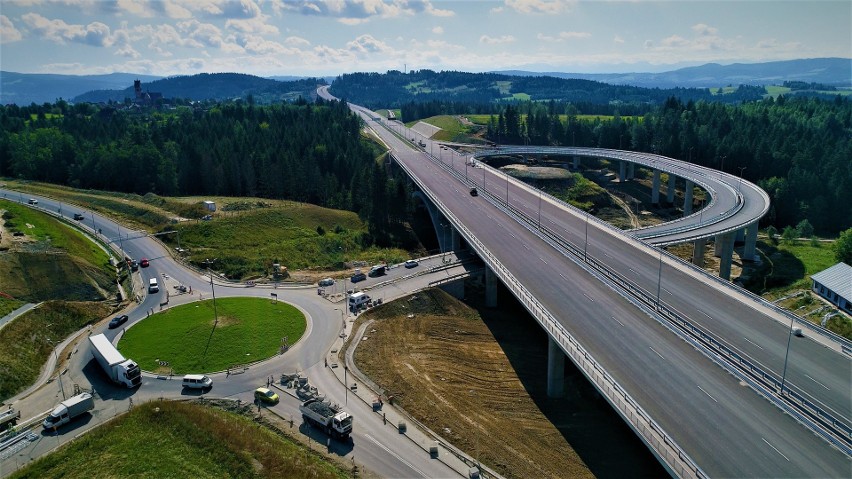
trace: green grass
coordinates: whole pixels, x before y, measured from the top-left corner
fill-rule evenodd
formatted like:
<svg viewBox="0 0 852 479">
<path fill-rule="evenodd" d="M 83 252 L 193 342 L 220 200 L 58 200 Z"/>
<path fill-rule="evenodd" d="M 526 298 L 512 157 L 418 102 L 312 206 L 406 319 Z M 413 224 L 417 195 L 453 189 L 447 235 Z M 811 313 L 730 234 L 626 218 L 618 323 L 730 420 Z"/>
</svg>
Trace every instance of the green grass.
<svg viewBox="0 0 852 479">
<path fill-rule="evenodd" d="M 12 474 L 10 478 L 55 478 L 72 479 L 133 477 L 138 478 L 295 478 L 348 478 L 346 472 L 275 430 L 261 425 L 248 417 L 250 406 L 242 408 L 239 415 L 211 407 L 182 402 L 154 401 L 137 406 L 130 412 L 94 430 Z"/>
<path fill-rule="evenodd" d="M 790 242 L 782 241 L 776 246 L 779 251 L 786 252 L 790 254 L 804 266 L 803 274 L 799 279 L 795 285 L 798 287 L 809 287 L 811 282 L 809 277 L 837 263 L 831 244 L 821 243 L 813 245 L 806 241 L 796 241 Z M 787 273 L 784 269 L 786 265 L 781 263 L 782 273 Z M 780 266 L 776 264 L 776 269 Z"/>
<path fill-rule="evenodd" d="M 612 115 L 602 115 L 580 114 L 575 116 L 579 121 L 588 122 L 594 122 L 598 120 L 603 121 L 610 121 L 615 117 Z M 489 122 L 492 115 L 486 114 L 472 114 L 468 115 L 463 115 L 473 123 L 480 125 L 487 125 Z M 641 121 L 642 117 L 634 116 L 620 116 L 624 120 Z M 558 116 L 563 124 L 567 124 L 568 119 L 568 115 L 562 114 Z M 526 114 L 521 115 L 521 121 L 526 121 Z M 493 115 L 496 123 L 497 115 Z"/>
<path fill-rule="evenodd" d="M 0 296 L 0 318 L 1 318 L 23 306 L 26 302 L 18 300 Z"/>
<path fill-rule="evenodd" d="M 260 208 L 231 214 L 219 213 L 213 221 L 188 222 L 172 226 L 180 232 L 181 247 L 190 249 L 189 260 L 199 265 L 207 258 L 218 258 L 214 269 L 232 278 L 255 277 L 271 273 L 271 265 L 276 262 L 291 270 L 308 269 L 324 270 L 343 269 L 345 261 L 360 260 L 371 263 L 383 260 L 396 262 L 408 258 L 408 253 L 400 249 L 386 249 L 362 246 L 366 243 L 367 226 L 352 212 L 324 208 L 309 204 L 292 203 L 286 206 Z M 168 237 L 163 239 L 173 242 L 178 238 Z M 317 226 L 322 226 L 323 234 L 318 233 Z"/>
<path fill-rule="evenodd" d="M 147 318 L 127 331 L 119 343 L 118 348 L 126 357 L 133 358 L 145 371 L 156 371 L 159 367 L 158 361 L 168 361 L 176 374 L 211 372 L 267 358 L 277 354 L 282 343 L 282 338 L 286 336 L 291 346 L 305 333 L 306 319 L 298 309 L 285 303 L 255 298 L 221 298 L 216 300 L 216 309 L 219 321 L 214 330 L 214 308 L 212 299 L 175 307 Z"/>
<path fill-rule="evenodd" d="M 780 95 L 789 93 L 791 90 L 791 88 L 774 85 L 766 85 L 765 88 L 767 92 L 767 96 L 772 96 L 770 97 L 776 98 Z"/>
<path fill-rule="evenodd" d="M 101 303 L 49 301 L 10 322 L 0 332 L 0 401 L 5 400 L 29 386 L 37 379 L 40 369 L 54 348 L 47 340 L 61 341 L 86 325 L 99 321 L 109 314 L 111 309 Z"/>
</svg>

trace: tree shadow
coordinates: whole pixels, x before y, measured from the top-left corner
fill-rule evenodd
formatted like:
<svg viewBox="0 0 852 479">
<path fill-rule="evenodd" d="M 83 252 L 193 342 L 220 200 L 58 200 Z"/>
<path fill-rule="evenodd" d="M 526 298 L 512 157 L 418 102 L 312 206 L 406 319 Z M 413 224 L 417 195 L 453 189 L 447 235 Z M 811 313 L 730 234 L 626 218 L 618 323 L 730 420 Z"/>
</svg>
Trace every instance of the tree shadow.
<svg viewBox="0 0 852 479">
<path fill-rule="evenodd" d="M 755 272 L 746 286 L 751 291 L 760 293 L 772 289 L 788 287 L 806 277 L 806 269 L 804 263 L 793 254 L 772 244 L 759 241 L 757 247 L 764 257 L 761 266 Z"/>
</svg>

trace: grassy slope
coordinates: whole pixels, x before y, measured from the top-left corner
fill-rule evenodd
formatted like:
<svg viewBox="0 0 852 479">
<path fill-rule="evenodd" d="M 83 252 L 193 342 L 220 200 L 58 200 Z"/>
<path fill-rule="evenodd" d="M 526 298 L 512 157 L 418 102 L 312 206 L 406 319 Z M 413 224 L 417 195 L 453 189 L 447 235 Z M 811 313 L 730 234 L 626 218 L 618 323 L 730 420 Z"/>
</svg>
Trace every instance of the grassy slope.
<svg viewBox="0 0 852 479">
<path fill-rule="evenodd" d="M 318 207 L 314 205 L 291 203 L 287 206 L 264 208 L 230 214 L 221 212 L 213 221 L 183 223 L 176 226 L 180 233 L 181 246 L 190 249 L 190 260 L 199 263 L 210 257 L 217 257 L 216 269 L 231 277 L 240 277 L 262 275 L 269 272 L 272 263 L 276 261 L 291 270 L 304 269 L 323 269 L 342 268 L 345 261 L 361 260 L 373 263 L 382 260 L 397 262 L 408 258 L 408 253 L 398 249 L 362 248 L 362 237 L 368 229 L 355 213 Z M 319 225 L 326 233 L 321 235 L 316 231 Z"/>
<path fill-rule="evenodd" d="M 74 332 L 89 324 L 99 321 L 110 313 L 110 309 L 105 305 L 98 303 L 85 303 L 54 301 L 49 301 L 37 308 L 17 318 L 0 330 L 0 401 L 5 400 L 33 383 L 38 376 L 41 367 L 54 347 L 47 340 L 62 340 Z"/>
<path fill-rule="evenodd" d="M 155 371 L 159 367 L 157 360 L 169 361 L 175 373 L 197 373 L 224 370 L 229 367 L 270 357 L 278 353 L 282 338 L 286 336 L 291 346 L 305 333 L 306 320 L 303 314 L 292 306 L 281 302 L 274 303 L 267 299 L 247 298 L 219 298 L 216 303 L 219 321 L 212 336 L 214 317 L 213 302 L 209 300 L 175 307 L 157 314 L 128 329 L 118 345 L 121 352 L 137 361 L 144 370 Z M 204 352 L 209 338 L 210 340 L 206 356 Z"/>
<path fill-rule="evenodd" d="M 68 445 L 13 474 L 10 478 L 60 478 L 69 479 L 99 477 L 174 478 L 221 478 L 228 477 L 251 478 L 347 478 L 345 471 L 307 452 L 304 448 L 247 418 L 220 410 L 189 403 L 157 401 L 138 406 L 131 412 L 86 434 Z"/>
<path fill-rule="evenodd" d="M 25 302 L 0 296 L 0 318 L 1 318 L 14 311 L 19 308 L 25 304 Z"/>
</svg>

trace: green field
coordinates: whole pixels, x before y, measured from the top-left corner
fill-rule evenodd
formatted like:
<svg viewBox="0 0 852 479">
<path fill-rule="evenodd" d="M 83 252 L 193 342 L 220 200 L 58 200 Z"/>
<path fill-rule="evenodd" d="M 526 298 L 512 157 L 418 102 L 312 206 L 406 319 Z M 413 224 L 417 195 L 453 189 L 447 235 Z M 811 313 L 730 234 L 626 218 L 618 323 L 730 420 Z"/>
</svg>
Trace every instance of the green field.
<svg viewBox="0 0 852 479">
<path fill-rule="evenodd" d="M 154 401 L 137 406 L 130 412 L 94 430 L 12 474 L 9 478 L 59 478 L 70 479 L 107 478 L 245 478 L 249 479 L 288 478 L 348 478 L 347 472 L 270 427 L 265 427 L 249 417 L 251 406 L 245 406 L 236 414 L 212 407 L 182 402 Z"/>
<path fill-rule="evenodd" d="M 5 400 L 29 386 L 36 380 L 42 367 L 53 349 L 53 345 L 48 341 L 59 342 L 88 324 L 92 324 L 106 317 L 112 310 L 101 303 L 49 301 L 37 308 L 15 319 L 0 330 L 0 402 Z"/>
<path fill-rule="evenodd" d="M 587 122 L 604 121 L 609 121 L 613 119 L 614 115 L 597 115 L 579 114 L 574 117 L 579 121 Z M 468 115 L 463 115 L 473 123 L 484 126 L 488 124 L 492 116 L 497 120 L 497 115 L 479 114 L 472 114 Z M 624 120 L 631 120 L 640 121 L 642 117 L 628 116 L 620 116 Z M 562 113 L 559 117 L 561 122 L 567 125 L 568 115 Z M 526 114 L 521 114 L 521 121 L 526 121 Z"/>
<path fill-rule="evenodd" d="M 778 245 L 772 245 L 761 242 L 760 249 L 768 256 L 771 266 L 771 274 L 767 290 L 773 293 L 780 293 L 779 296 L 790 290 L 799 289 L 809 289 L 811 282 L 809 277 L 837 263 L 831 243 L 819 243 L 813 244 L 807 241 L 794 241 L 790 242 L 782 240 Z"/>
<path fill-rule="evenodd" d="M 767 97 L 771 97 L 776 98 L 780 95 L 785 95 L 790 93 L 793 91 L 788 87 L 773 85 L 766 85 L 765 88 L 767 92 Z M 829 95 L 836 95 L 847 96 L 852 95 L 852 89 L 846 88 L 840 88 L 836 91 L 820 91 L 817 93 L 823 93 Z"/>
<path fill-rule="evenodd" d="M 24 305 L 26 302 L 14 299 L 0 296 L 0 318 L 1 318 L 14 311 Z"/>
<path fill-rule="evenodd" d="M 212 299 L 178 306 L 156 314 L 127 330 L 118 345 L 118 349 L 124 354 L 138 362 L 141 368 L 148 371 L 161 371 L 158 361 L 168 361 L 174 373 L 179 374 L 221 371 L 231 367 L 264 359 L 278 354 L 283 339 L 286 335 L 289 346 L 293 344 L 305 333 L 306 319 L 298 309 L 286 303 L 256 298 L 220 298 L 215 301 L 218 320 L 214 328 L 214 307 Z"/>
</svg>

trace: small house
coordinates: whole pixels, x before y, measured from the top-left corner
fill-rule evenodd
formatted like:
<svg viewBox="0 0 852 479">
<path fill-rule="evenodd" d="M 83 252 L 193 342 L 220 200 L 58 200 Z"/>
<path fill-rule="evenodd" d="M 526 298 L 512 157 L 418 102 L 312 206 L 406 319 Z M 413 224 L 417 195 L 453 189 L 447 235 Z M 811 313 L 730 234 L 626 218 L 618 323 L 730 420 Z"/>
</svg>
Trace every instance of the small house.
<svg viewBox="0 0 852 479">
<path fill-rule="evenodd" d="M 814 292 L 848 313 L 852 313 L 852 266 L 840 262 L 829 268 L 811 276 L 812 282 L 812 289 Z"/>
<path fill-rule="evenodd" d="M 217 211 L 216 210 L 216 206 L 215 202 L 211 201 L 204 201 L 203 203 L 206 210 L 213 212 Z"/>
</svg>

